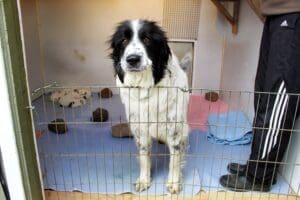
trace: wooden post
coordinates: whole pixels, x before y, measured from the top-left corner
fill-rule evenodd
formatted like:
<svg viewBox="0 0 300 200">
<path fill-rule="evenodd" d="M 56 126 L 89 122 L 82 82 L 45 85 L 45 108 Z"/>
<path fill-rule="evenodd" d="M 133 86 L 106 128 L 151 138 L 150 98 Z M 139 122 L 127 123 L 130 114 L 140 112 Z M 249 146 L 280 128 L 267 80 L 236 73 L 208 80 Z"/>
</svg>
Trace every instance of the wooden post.
<svg viewBox="0 0 300 200">
<path fill-rule="evenodd" d="M 211 0 L 215 5 L 217 8 L 221 13 L 227 20 L 231 25 L 232 27 L 232 33 L 237 34 L 238 32 L 238 22 L 239 14 L 240 4 L 240 0 Z M 233 4 L 233 15 L 227 10 L 221 2 L 232 2 Z"/>
</svg>

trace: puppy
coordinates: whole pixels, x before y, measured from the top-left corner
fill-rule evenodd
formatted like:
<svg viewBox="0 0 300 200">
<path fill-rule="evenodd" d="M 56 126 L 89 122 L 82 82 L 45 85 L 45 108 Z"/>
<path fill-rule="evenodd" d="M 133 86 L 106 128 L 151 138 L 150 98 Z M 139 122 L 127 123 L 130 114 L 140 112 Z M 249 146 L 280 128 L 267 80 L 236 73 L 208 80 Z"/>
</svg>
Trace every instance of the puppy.
<svg viewBox="0 0 300 200">
<path fill-rule="evenodd" d="M 187 91 L 188 86 L 188 82 L 186 74 L 180 67 L 178 59 L 171 50 L 168 44 L 167 37 L 160 27 L 154 21 L 140 20 L 122 21 L 117 27 L 115 32 L 112 36 L 110 42 L 110 46 L 112 50 L 111 56 L 116 74 L 116 83 L 120 88 L 120 94 L 122 102 L 125 107 L 127 117 L 139 151 L 140 174 L 135 186 L 137 191 L 142 191 L 150 187 L 151 179 L 150 171 L 151 165 L 150 158 L 150 154 L 152 139 L 163 141 L 168 145 L 170 154 L 169 173 L 166 185 L 170 193 L 179 193 L 182 187 L 182 175 L 181 170 L 183 165 L 188 129 L 186 121 L 188 99 L 189 95 Z"/>
</svg>

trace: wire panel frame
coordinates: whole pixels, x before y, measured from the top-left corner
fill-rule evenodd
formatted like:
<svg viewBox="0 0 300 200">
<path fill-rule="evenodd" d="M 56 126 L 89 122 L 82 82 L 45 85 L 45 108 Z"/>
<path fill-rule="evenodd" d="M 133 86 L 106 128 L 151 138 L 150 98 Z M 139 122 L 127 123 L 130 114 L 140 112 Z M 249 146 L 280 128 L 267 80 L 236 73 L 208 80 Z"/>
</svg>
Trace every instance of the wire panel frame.
<svg viewBox="0 0 300 200">
<path fill-rule="evenodd" d="M 168 37 L 172 39 L 196 40 L 198 36 L 198 31 L 200 18 L 201 0 L 164 0 L 163 17 L 163 27 L 166 31 L 168 33 Z"/>
<path fill-rule="evenodd" d="M 44 188 L 54 190 L 50 195 L 56 199 L 63 199 L 62 191 L 80 191 L 80 194 L 73 193 L 74 196 L 84 196 L 88 199 L 132 198 L 127 195 L 119 197 L 120 193 L 133 193 L 140 198 L 144 197 L 161 198 L 159 195 L 167 193 L 164 179 L 156 179 L 156 175 L 168 170 L 168 166 L 170 154 L 166 145 L 153 142 L 150 155 L 152 163 L 151 167 L 153 175 L 152 185 L 149 190 L 142 193 L 136 193 L 133 187 L 137 178 L 136 173 L 140 170 L 137 161 L 138 153 L 133 139 L 129 138 L 110 139 L 110 130 L 112 126 L 122 123 L 133 124 L 140 126 L 153 124 L 167 129 L 167 124 L 173 124 L 177 125 L 188 124 L 193 131 L 189 134 L 188 143 L 184 160 L 186 161 L 184 168 L 191 170 L 187 174 L 191 174 L 191 179 L 183 184 L 183 189 L 177 199 L 194 198 L 201 199 L 201 194 L 204 199 L 231 199 L 247 197 L 252 199 L 275 198 L 274 197 L 297 199 L 300 194 L 300 186 L 290 185 L 295 178 L 295 169 L 300 167 L 300 162 L 291 159 L 290 141 L 286 148 L 285 157 L 281 160 L 250 160 L 257 163 L 264 163 L 267 167 L 281 168 L 277 177 L 275 172 L 272 176 L 272 180 L 277 178 L 277 182 L 269 193 L 252 192 L 248 193 L 218 193 L 226 189 L 218 182 L 218 178 L 226 172 L 227 164 L 231 162 L 245 163 L 249 161 L 250 146 L 234 146 L 208 143 L 205 133 L 214 130 L 225 135 L 235 134 L 239 131 L 245 132 L 249 129 L 253 131 L 263 131 L 274 130 L 278 135 L 277 139 L 279 143 L 288 133 L 293 137 L 299 134 L 299 128 L 288 129 L 280 126 L 269 128 L 265 125 L 259 126 L 252 126 L 252 120 L 257 120 L 257 113 L 253 111 L 253 96 L 260 98 L 264 96 L 270 99 L 279 93 L 274 93 L 216 90 L 220 98 L 217 103 L 209 101 L 203 101 L 204 95 L 212 90 L 200 89 L 187 89 L 170 87 L 166 88 L 127 88 L 109 87 L 113 94 L 113 98 L 101 98 L 97 93 L 108 86 L 86 86 L 62 87 L 53 85 L 42 88 L 35 91 L 43 91 L 41 97 L 33 101 L 34 111 L 33 109 L 35 129 L 42 135 L 37 136 L 38 152 L 40 159 Z M 174 90 L 183 91 L 191 97 L 188 106 L 189 113 L 199 109 L 199 114 L 208 113 L 216 116 L 215 121 L 191 121 L 188 116 L 188 121 L 174 120 L 159 117 L 155 121 L 133 121 L 127 116 L 120 99 L 121 89 L 129 90 L 129 94 L 138 93 L 142 95 L 144 91 L 159 90 L 159 94 L 168 95 L 168 91 Z M 88 89 L 93 92 L 91 98 L 87 100 L 85 105 L 78 107 L 61 107 L 57 103 L 50 101 L 50 94 L 56 90 Z M 47 126 L 55 118 L 63 118 L 65 122 L 60 124 L 69 127 L 66 134 L 56 134 L 49 131 Z M 108 121 L 98 122 L 93 120 L 92 112 L 98 107 L 107 109 L 109 113 Z M 227 113 L 234 113 L 238 111 L 243 113 L 250 120 L 246 122 L 239 119 L 239 115 L 232 115 Z M 288 94 L 290 98 L 294 97 L 298 106 L 300 101 L 300 94 Z M 152 102 L 152 106 L 146 111 L 159 109 L 160 105 Z M 293 113 L 292 124 L 296 121 L 298 107 L 297 105 Z M 286 178 L 280 173 L 288 168 L 291 172 Z M 283 120 L 286 120 L 287 110 L 283 112 Z M 263 108 L 267 109 L 270 105 L 268 100 Z M 209 130 L 195 132 L 195 129 L 204 130 L 204 126 Z M 203 102 L 193 105 L 193 100 Z M 156 111 L 157 117 L 161 114 Z M 200 192 L 205 190 L 205 195 Z"/>
</svg>

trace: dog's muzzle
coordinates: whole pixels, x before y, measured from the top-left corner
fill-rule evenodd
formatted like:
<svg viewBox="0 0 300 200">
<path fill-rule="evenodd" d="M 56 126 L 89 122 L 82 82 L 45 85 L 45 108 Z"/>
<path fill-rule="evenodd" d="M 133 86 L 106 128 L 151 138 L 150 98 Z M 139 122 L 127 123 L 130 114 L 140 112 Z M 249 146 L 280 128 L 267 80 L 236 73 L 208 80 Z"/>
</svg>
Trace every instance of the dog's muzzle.
<svg viewBox="0 0 300 200">
<path fill-rule="evenodd" d="M 130 71 L 140 71 L 142 70 L 141 63 L 141 56 L 136 54 L 133 54 L 126 57 L 127 66 L 127 69 Z"/>
</svg>

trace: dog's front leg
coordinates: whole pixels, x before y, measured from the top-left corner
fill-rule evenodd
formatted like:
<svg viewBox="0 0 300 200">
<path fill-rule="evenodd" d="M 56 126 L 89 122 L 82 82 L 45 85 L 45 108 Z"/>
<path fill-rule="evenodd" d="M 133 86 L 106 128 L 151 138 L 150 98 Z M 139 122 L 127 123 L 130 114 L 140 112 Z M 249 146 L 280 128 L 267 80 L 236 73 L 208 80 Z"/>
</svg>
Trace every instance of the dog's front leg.
<svg viewBox="0 0 300 200">
<path fill-rule="evenodd" d="M 151 178 L 150 170 L 151 166 L 150 156 L 151 144 L 151 138 L 150 138 L 146 136 L 138 136 L 140 137 L 135 136 L 135 139 L 138 146 L 139 154 L 140 171 L 140 175 L 137 181 L 136 182 L 136 186 L 135 184 L 136 191 L 140 192 L 146 190 L 149 186 L 150 188 Z"/>
<path fill-rule="evenodd" d="M 171 194 L 175 194 L 180 192 L 182 187 L 181 179 L 182 175 L 181 174 L 181 170 L 183 163 L 183 159 L 185 152 L 185 146 L 183 141 L 178 142 L 180 143 L 175 143 L 171 142 L 168 144 L 170 152 L 169 172 L 168 179 L 166 186 L 167 186 L 168 190 Z"/>
</svg>

